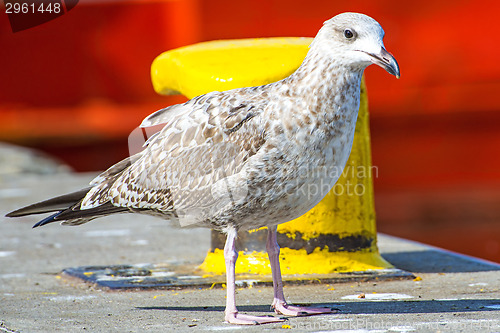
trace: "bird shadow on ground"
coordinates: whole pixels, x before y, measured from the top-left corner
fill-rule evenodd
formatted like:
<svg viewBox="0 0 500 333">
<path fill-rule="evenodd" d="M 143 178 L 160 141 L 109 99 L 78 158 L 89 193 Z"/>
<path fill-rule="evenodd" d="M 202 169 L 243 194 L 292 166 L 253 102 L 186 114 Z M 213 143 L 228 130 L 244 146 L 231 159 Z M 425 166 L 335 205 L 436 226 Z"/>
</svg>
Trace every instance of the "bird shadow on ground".
<svg viewBox="0 0 500 333">
<path fill-rule="evenodd" d="M 382 257 L 398 268 L 407 271 L 417 273 L 448 273 L 471 272 L 496 271 L 500 271 L 500 264 L 491 263 L 483 260 L 454 253 L 440 250 L 426 250 L 424 251 L 414 251 L 391 253 L 383 253 Z"/>
<path fill-rule="evenodd" d="M 152 307 L 135 307 L 136 310 L 147 310 L 180 311 L 203 311 L 224 312 L 225 308 L 224 306 L 154 306 Z M 237 305 L 239 312 L 257 312 L 270 313 L 270 305 Z"/>
<path fill-rule="evenodd" d="M 340 309 L 340 313 L 355 314 L 390 314 L 413 313 L 435 313 L 493 311 L 500 312 L 500 299 L 469 299 L 465 300 L 415 300 L 393 301 L 358 301 L 327 303 L 307 304 L 295 304 L 316 307 L 330 307 Z M 136 310 L 178 311 L 185 311 L 189 312 L 194 311 L 205 311 L 224 312 L 224 306 L 156 306 L 154 307 L 135 307 Z M 237 307 L 240 312 L 260 312 L 264 314 L 270 314 L 270 305 L 242 305 Z"/>
</svg>

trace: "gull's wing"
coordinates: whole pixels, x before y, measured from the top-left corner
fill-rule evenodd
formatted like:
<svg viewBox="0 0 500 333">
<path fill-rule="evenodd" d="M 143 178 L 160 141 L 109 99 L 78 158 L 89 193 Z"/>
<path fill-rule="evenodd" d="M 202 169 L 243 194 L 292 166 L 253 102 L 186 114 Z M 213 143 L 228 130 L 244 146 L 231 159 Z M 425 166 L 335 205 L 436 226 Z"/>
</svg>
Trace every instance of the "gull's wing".
<svg viewBox="0 0 500 333">
<path fill-rule="evenodd" d="M 185 103 L 161 110 L 151 115 L 144 120 L 141 126 L 150 126 L 165 123 L 165 127 L 156 135 L 148 140 L 146 148 L 140 153 L 115 165 L 99 176 L 90 184 L 95 186 L 87 193 L 81 205 L 82 210 L 91 209 L 109 202 L 118 207 L 124 207 L 134 210 L 150 210 L 160 213 L 174 213 L 188 223 L 200 221 L 219 209 L 244 197 L 246 182 L 245 175 L 241 173 L 248 159 L 257 153 L 265 142 L 259 119 L 268 102 L 256 88 L 235 89 L 228 92 L 216 92 L 200 96 Z"/>
</svg>

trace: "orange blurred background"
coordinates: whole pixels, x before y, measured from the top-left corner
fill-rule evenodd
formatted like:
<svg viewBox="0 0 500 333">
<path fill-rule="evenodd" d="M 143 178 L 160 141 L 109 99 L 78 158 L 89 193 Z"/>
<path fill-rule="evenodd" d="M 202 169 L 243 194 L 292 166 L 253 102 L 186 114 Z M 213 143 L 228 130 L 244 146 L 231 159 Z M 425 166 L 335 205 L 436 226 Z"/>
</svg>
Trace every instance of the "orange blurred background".
<svg viewBox="0 0 500 333">
<path fill-rule="evenodd" d="M 500 104 L 500 44 L 495 40 L 500 32 L 500 24 L 496 14 L 500 12 L 500 2 L 493 1 L 434 1 L 426 0 L 412 3 L 392 0 L 378 1 L 334 1 L 262 0 L 244 1 L 200 0 L 80 1 L 74 9 L 59 18 L 29 30 L 12 33 L 6 13 L 0 13 L 0 58 L 2 65 L 0 88 L 0 140 L 43 150 L 61 159 L 79 171 L 101 170 L 128 155 L 127 136 L 147 114 L 165 106 L 185 100 L 182 96 L 158 96 L 153 91 L 149 74 L 151 61 L 163 51 L 202 41 L 218 39 L 281 36 L 314 36 L 324 20 L 344 11 L 362 12 L 378 20 L 386 31 L 385 45 L 400 63 L 402 78 L 398 80 L 373 65 L 365 71 L 370 103 L 373 163 L 378 169 L 375 187 L 379 231 L 431 244 L 500 262 Z"/>
</svg>

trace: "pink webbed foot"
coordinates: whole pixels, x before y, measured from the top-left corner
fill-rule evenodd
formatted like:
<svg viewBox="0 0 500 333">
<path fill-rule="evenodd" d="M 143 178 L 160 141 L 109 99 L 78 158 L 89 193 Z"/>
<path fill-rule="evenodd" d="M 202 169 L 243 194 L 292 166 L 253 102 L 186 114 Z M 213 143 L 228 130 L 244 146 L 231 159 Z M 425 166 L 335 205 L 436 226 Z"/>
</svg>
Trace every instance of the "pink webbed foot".
<svg viewBox="0 0 500 333">
<path fill-rule="evenodd" d="M 283 302 L 273 302 L 271 308 L 278 314 L 289 316 L 306 316 L 324 314 L 329 314 L 336 313 L 340 310 L 327 307 L 323 307 L 319 308 L 288 305 L 287 303 Z"/>
<path fill-rule="evenodd" d="M 269 316 L 255 316 L 251 315 L 243 314 L 237 312 L 235 313 L 230 313 L 225 315 L 225 321 L 232 324 L 247 325 L 257 325 L 269 323 L 283 322 L 285 319 Z"/>
</svg>

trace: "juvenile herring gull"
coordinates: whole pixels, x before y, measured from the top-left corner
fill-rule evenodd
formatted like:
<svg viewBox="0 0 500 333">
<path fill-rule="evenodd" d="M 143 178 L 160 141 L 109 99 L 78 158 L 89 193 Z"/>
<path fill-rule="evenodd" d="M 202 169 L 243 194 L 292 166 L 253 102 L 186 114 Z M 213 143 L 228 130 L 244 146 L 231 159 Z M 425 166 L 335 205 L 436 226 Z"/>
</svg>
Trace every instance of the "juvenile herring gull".
<svg viewBox="0 0 500 333">
<path fill-rule="evenodd" d="M 222 231 L 227 235 L 224 251 L 227 280 L 226 321 L 235 324 L 258 324 L 282 321 L 282 318 L 253 316 L 239 313 L 235 303 L 235 264 L 238 254 L 235 248 L 236 232 L 266 226 L 268 230 L 267 250 L 271 265 L 274 288 L 272 307 L 276 313 L 288 316 L 310 315 L 335 312 L 329 308 L 313 308 L 289 305 L 285 302 L 279 263 L 279 248 L 276 235 L 276 225 L 295 219 L 314 207 L 335 184 L 350 154 L 360 101 L 360 85 L 364 69 L 371 64 L 377 64 L 399 79 L 400 73 L 396 60 L 383 46 L 384 31 L 375 20 L 363 14 L 343 13 L 325 22 L 312 43 L 303 63 L 292 75 L 280 81 L 262 86 L 210 93 L 196 97 L 182 104 L 171 106 L 151 114 L 141 124 L 142 128 L 163 124 L 164 128 L 146 142 L 144 150 L 114 165 L 94 179 L 89 187 L 77 192 L 51 199 L 11 212 L 7 216 L 12 217 L 51 212 L 55 213 L 37 223 L 34 228 L 53 222 L 77 226 L 95 218 L 117 213 L 142 213 L 179 221 L 181 225 L 202 226 Z M 322 191 L 307 191 L 313 186 L 321 185 Z"/>
</svg>

